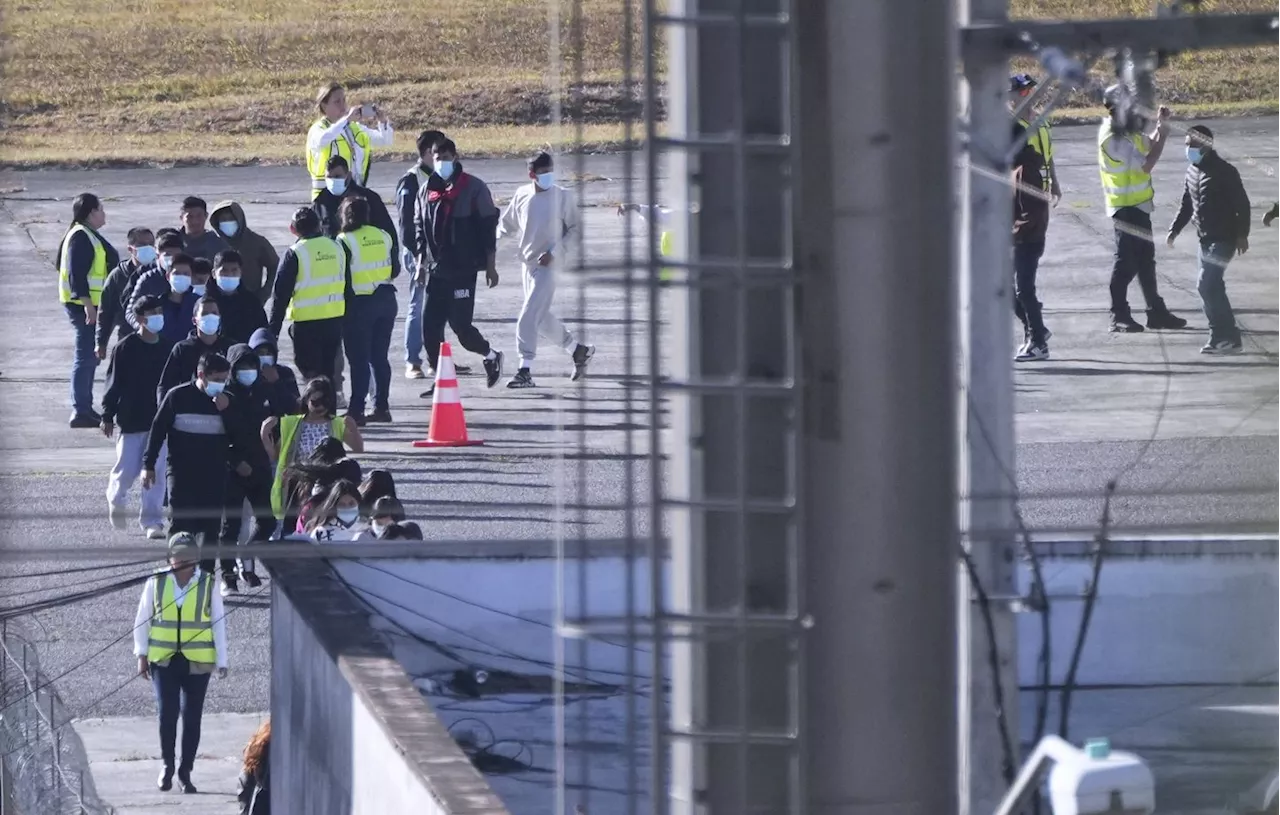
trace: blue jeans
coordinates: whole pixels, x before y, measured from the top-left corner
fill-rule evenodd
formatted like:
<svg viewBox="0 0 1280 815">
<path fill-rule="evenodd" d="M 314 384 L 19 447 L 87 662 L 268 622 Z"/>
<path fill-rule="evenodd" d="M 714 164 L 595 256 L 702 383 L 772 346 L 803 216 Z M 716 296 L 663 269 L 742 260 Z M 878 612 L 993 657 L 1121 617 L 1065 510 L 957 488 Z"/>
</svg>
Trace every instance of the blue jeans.
<svg viewBox="0 0 1280 815">
<path fill-rule="evenodd" d="M 1045 247 L 1044 241 L 1034 242 L 1015 243 L 1013 251 L 1015 278 L 1014 282 L 1015 300 L 1015 313 L 1023 324 L 1025 339 L 1037 346 L 1045 343 L 1045 328 L 1042 316 L 1042 304 L 1038 301 L 1036 279 L 1039 262 Z"/>
<path fill-rule="evenodd" d="M 389 361 L 389 349 L 397 308 L 394 287 L 385 285 L 377 288 L 372 294 L 354 297 L 348 304 L 343 333 L 345 350 L 350 369 L 351 393 L 348 410 L 358 416 L 364 413 L 370 386 L 371 372 L 375 386 L 374 404 L 376 409 L 389 410 L 389 392 L 391 373 Z"/>
<path fill-rule="evenodd" d="M 85 308 L 77 302 L 64 304 L 67 315 L 75 333 L 75 340 L 70 389 L 72 407 L 76 415 L 90 415 L 93 410 L 93 386 L 97 363 L 95 340 L 95 326 L 85 323 Z"/>
<path fill-rule="evenodd" d="M 190 663 L 179 653 L 173 657 L 165 667 L 151 665 L 151 676 L 158 709 L 162 761 L 167 768 L 174 768 L 177 725 L 180 716 L 183 724 L 180 771 L 190 772 L 198 750 L 201 733 L 201 723 L 204 700 L 211 674 L 193 674 L 190 670 Z"/>
<path fill-rule="evenodd" d="M 405 341 L 406 363 L 413 365 L 422 365 L 422 320 L 423 306 L 426 286 L 425 282 L 411 282 L 409 290 L 410 296 L 408 303 L 406 318 L 406 330 Z"/>
<path fill-rule="evenodd" d="M 1202 300 L 1204 313 L 1210 326 L 1210 343 L 1226 340 L 1238 343 L 1241 338 L 1225 288 L 1224 276 L 1226 267 L 1235 254 L 1236 248 L 1235 242 L 1203 238 L 1200 242 L 1198 254 L 1200 268 L 1197 287 Z"/>
</svg>

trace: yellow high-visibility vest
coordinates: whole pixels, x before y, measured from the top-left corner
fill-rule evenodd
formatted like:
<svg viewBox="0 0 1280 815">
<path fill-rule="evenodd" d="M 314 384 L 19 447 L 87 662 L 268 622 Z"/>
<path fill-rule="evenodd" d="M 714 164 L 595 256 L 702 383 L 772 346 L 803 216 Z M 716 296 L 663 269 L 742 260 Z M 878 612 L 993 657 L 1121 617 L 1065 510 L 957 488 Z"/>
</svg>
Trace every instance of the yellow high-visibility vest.
<svg viewBox="0 0 1280 815">
<path fill-rule="evenodd" d="M 154 597 L 147 658 L 152 664 L 164 661 L 179 653 L 192 663 L 217 664 L 211 610 L 213 583 L 211 576 L 201 573 L 194 591 L 189 590 L 180 608 L 175 601 L 175 584 L 171 574 L 163 571 L 152 578 L 155 582 Z"/>
<path fill-rule="evenodd" d="M 362 184 L 367 180 L 372 152 L 368 132 L 362 125 L 356 122 L 350 122 L 343 130 L 339 138 L 315 151 L 306 148 L 305 158 L 311 179 L 313 201 L 325 187 L 328 160 L 335 155 L 341 155 L 347 162 L 348 166 L 356 176 L 358 182 Z M 332 125 L 328 118 L 320 118 L 311 126 L 311 130 L 326 130 Z M 357 146 L 362 154 L 359 168 L 355 163 Z"/>
<path fill-rule="evenodd" d="M 1048 191 L 1051 187 L 1051 178 L 1048 167 L 1054 153 L 1050 126 L 1043 123 L 1034 134 L 1029 134 L 1027 143 L 1045 162 L 1045 170 L 1042 176 L 1042 183 L 1044 190 Z M 1025 128 L 1030 128 L 1030 123 L 1023 119 L 1019 119 L 1019 124 Z"/>
<path fill-rule="evenodd" d="M 377 286 L 391 280 L 392 272 L 392 238 L 384 231 L 372 226 L 366 225 L 351 233 L 343 232 L 338 235 L 338 239 L 346 245 L 350 252 L 352 260 L 351 271 L 353 292 L 357 295 L 371 295 Z"/>
<path fill-rule="evenodd" d="M 670 232 L 664 230 L 660 236 L 660 243 L 659 247 L 660 253 L 663 257 L 669 257 L 673 249 L 673 240 Z M 659 270 L 659 281 L 671 281 L 674 277 L 674 270 L 664 267 Z"/>
<path fill-rule="evenodd" d="M 341 317 L 345 315 L 346 260 L 340 244 L 324 235 L 299 240 L 291 247 L 297 257 L 298 273 L 294 291 L 286 312 L 286 317 L 296 322 L 307 322 Z"/>
<path fill-rule="evenodd" d="M 1111 156 L 1107 151 L 1106 144 L 1114 134 L 1109 118 L 1100 127 L 1098 139 L 1098 161 L 1106 205 L 1109 210 L 1140 205 L 1154 199 L 1154 192 L 1151 175 L 1143 170 L 1141 163 L 1129 163 L 1125 160 Z M 1142 146 L 1142 136 L 1136 132 L 1123 137 L 1140 150 Z"/>
<path fill-rule="evenodd" d="M 94 248 L 94 258 L 88 274 L 88 284 L 92 306 L 99 306 L 103 289 L 107 275 L 107 255 L 102 242 L 93 231 L 78 222 L 69 230 L 62 243 L 59 268 L 59 294 L 61 303 L 81 302 L 72 294 L 68 249 L 72 238 L 79 233 L 87 236 Z"/>
<path fill-rule="evenodd" d="M 271 494 L 271 500 L 274 517 L 278 520 L 283 520 L 286 507 L 283 486 L 285 471 L 290 462 L 292 447 L 303 416 L 295 413 L 280 418 L 280 438 L 279 455 L 276 465 Z M 344 438 L 346 426 L 344 418 L 339 416 L 332 418 L 329 434 L 340 441 Z M 284 530 L 284 534 L 290 534 L 294 530 Z"/>
</svg>

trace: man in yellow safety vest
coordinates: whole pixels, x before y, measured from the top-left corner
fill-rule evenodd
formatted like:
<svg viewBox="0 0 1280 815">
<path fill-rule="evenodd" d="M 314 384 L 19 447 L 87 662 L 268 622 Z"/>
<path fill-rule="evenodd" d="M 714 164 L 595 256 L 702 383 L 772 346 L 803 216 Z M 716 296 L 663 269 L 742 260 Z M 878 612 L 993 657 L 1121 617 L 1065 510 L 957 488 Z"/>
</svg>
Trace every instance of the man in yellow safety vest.
<svg viewBox="0 0 1280 815">
<path fill-rule="evenodd" d="M 1027 135 L 1027 144 L 1039 155 L 1047 170 L 1042 176 L 1043 191 L 1050 196 L 1055 207 L 1063 195 L 1056 174 L 1056 168 L 1053 160 L 1054 152 L 1051 126 L 1046 122 Z M 1038 84 L 1034 78 L 1023 72 L 1010 77 L 1010 93 L 1009 104 L 1011 112 L 1016 112 L 1018 105 L 1029 96 Z M 1019 118 L 1018 123 L 1023 128 L 1030 129 L 1030 123 L 1027 118 Z M 1025 115 L 1034 115 L 1034 111 L 1027 111 Z"/>
<path fill-rule="evenodd" d="M 348 108 L 343 86 L 337 83 L 329 83 L 319 90 L 315 101 L 322 117 L 311 125 L 307 136 L 305 156 L 311 184 L 311 194 L 313 199 L 324 189 L 327 163 L 334 156 L 342 156 L 352 169 L 358 184 L 365 185 L 368 181 L 372 150 L 376 147 L 391 147 L 394 142 L 394 132 L 386 115 L 374 105 L 358 105 Z M 377 129 L 371 129 L 358 121 L 360 118 L 377 120 Z"/>
<path fill-rule="evenodd" d="M 1151 174 L 1163 151 L 1167 139 L 1170 110 L 1164 106 L 1159 107 L 1156 126 L 1150 134 L 1121 126 L 1128 118 L 1123 110 L 1127 89 L 1114 84 L 1103 94 L 1107 114 L 1100 124 L 1098 136 L 1098 161 L 1107 213 L 1112 220 L 1115 237 L 1115 253 L 1110 285 L 1111 309 L 1111 331 L 1119 333 L 1141 333 L 1145 328 L 1133 319 L 1127 299 L 1128 286 L 1137 276 L 1147 307 L 1146 329 L 1182 329 L 1187 322 L 1169 311 L 1158 291 L 1151 215 L 1154 209 L 1154 193 Z"/>
<path fill-rule="evenodd" d="M 175 743 L 179 716 L 182 720 L 181 760 L 177 765 L 177 774 L 183 793 L 198 792 L 189 778 L 199 746 L 203 705 L 210 677 L 216 671 L 220 679 L 227 676 L 227 648 L 223 604 L 213 576 L 198 567 L 198 547 L 193 536 L 182 531 L 172 536 L 168 544 L 169 568 L 156 573 L 145 583 L 135 619 L 134 642 L 139 674 L 152 682 L 157 700 L 163 768 L 158 780 L 159 790 L 170 791 L 175 771 Z"/>
<path fill-rule="evenodd" d="M 274 336 L 278 336 L 286 318 L 292 320 L 290 335 L 293 341 L 295 363 L 304 381 L 321 375 L 334 380 L 337 356 L 342 344 L 342 327 L 347 303 L 352 296 L 350 268 L 344 250 L 335 240 L 324 235 L 320 219 L 314 209 L 305 206 L 294 213 L 290 229 L 298 241 L 285 252 L 278 270 L 268 310 L 269 328 Z"/>
</svg>

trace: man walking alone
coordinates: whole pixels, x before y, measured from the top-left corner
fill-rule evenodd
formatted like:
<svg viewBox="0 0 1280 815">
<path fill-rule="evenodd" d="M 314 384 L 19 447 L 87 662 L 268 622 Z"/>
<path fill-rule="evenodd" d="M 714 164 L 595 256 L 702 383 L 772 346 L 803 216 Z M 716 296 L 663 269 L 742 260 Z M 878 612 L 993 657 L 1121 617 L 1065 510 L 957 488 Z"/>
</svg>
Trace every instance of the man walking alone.
<svg viewBox="0 0 1280 815">
<path fill-rule="evenodd" d="M 1178 235 L 1192 219 L 1197 223 L 1199 266 L 1198 289 L 1210 328 L 1210 338 L 1200 353 L 1212 355 L 1241 353 L 1242 340 L 1225 287 L 1225 269 L 1233 256 L 1247 252 L 1250 227 L 1250 203 L 1238 171 L 1214 150 L 1213 134 L 1208 127 L 1199 125 L 1191 127 L 1185 141 L 1188 165 L 1180 208 L 1168 232 L 1167 243 L 1172 246 Z"/>
<path fill-rule="evenodd" d="M 1137 277 L 1147 306 L 1146 329 L 1182 329 L 1187 321 L 1172 314 L 1167 308 L 1158 290 L 1151 218 L 1154 196 L 1151 174 L 1163 151 L 1167 140 L 1169 109 L 1161 105 L 1156 126 L 1150 136 L 1132 128 L 1122 110 L 1124 89 L 1116 85 L 1107 89 L 1103 99 L 1108 112 L 1100 125 L 1098 139 L 1098 160 L 1107 211 L 1113 222 L 1116 247 L 1110 286 L 1112 332 L 1133 333 L 1144 331 L 1143 326 L 1133 320 L 1127 298 L 1129 284 Z"/>
</svg>

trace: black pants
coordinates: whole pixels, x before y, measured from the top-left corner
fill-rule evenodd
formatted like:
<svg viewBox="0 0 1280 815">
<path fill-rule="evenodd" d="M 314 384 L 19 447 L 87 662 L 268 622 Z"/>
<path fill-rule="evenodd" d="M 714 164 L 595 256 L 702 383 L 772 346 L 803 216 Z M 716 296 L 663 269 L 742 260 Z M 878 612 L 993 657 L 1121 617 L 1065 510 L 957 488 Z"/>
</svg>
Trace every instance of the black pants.
<svg viewBox="0 0 1280 815">
<path fill-rule="evenodd" d="M 260 468 L 256 466 L 248 477 L 243 477 L 232 471 L 229 475 L 225 492 L 224 515 L 221 530 L 221 541 L 227 545 L 237 545 L 242 531 L 242 514 L 244 501 L 249 500 L 253 521 L 248 540 L 255 543 L 268 541 L 275 527 L 275 520 L 271 505 L 272 474 L 268 464 L 264 461 Z M 254 572 L 254 566 L 252 558 L 240 559 L 240 572 Z"/>
<path fill-rule="evenodd" d="M 1043 240 L 1037 242 L 1015 243 L 1013 251 L 1014 273 L 1015 313 L 1023 325 L 1025 339 L 1037 345 L 1044 344 L 1045 328 L 1042 317 L 1042 305 L 1038 300 L 1036 282 L 1039 261 L 1043 254 L 1045 244 Z"/>
<path fill-rule="evenodd" d="M 343 317 L 321 320 L 295 322 L 290 326 L 289 333 L 293 342 L 294 360 L 303 383 L 318 376 L 325 376 L 333 383 L 335 379 L 337 358 L 341 351 L 343 336 Z"/>
<path fill-rule="evenodd" d="M 1127 290 L 1132 281 L 1137 277 L 1149 313 L 1161 313 L 1166 310 L 1164 302 L 1159 295 L 1156 274 L 1155 248 L 1152 239 L 1152 221 L 1150 215 L 1136 207 L 1125 207 L 1118 210 L 1113 217 L 1115 244 L 1114 264 L 1110 282 L 1111 312 L 1113 319 L 1131 319 L 1131 313 L 1127 298 Z"/>
<path fill-rule="evenodd" d="M 490 352 L 490 344 L 473 324 L 476 276 L 472 275 L 467 279 L 453 279 L 431 274 L 428 278 L 425 294 L 422 325 L 424 350 L 431 368 L 436 368 L 440 346 L 444 339 L 444 330 L 446 323 L 452 330 L 465 350 L 484 356 Z"/>
<path fill-rule="evenodd" d="M 163 763 L 166 768 L 174 768 L 177 725 L 180 716 L 183 724 L 180 771 L 190 772 L 197 754 L 201 733 L 201 724 L 204 701 L 211 674 L 192 674 L 188 660 L 181 654 L 175 654 L 166 666 L 151 665 L 151 676 L 158 709 L 160 743 Z"/>
<path fill-rule="evenodd" d="M 377 410 L 389 410 L 389 392 L 391 376 L 389 349 L 398 309 L 394 287 L 387 285 L 376 287 L 372 294 L 355 297 L 348 305 L 343 330 L 344 346 L 350 371 L 351 389 L 349 412 L 363 415 L 370 386 L 371 371 L 375 388 L 374 405 Z"/>
<path fill-rule="evenodd" d="M 172 521 L 170 533 L 185 532 L 195 535 L 200 545 L 215 545 L 219 539 L 224 511 L 226 486 L 226 466 L 223 462 L 219 477 L 214 476 L 202 462 L 198 472 L 185 473 L 170 466 L 168 480 Z M 221 562 L 225 574 L 235 574 L 236 566 L 234 558 L 224 558 Z M 201 568 L 208 574 L 214 574 L 215 562 L 211 558 L 201 560 Z"/>
</svg>

